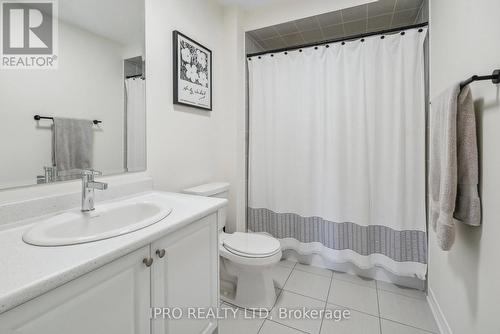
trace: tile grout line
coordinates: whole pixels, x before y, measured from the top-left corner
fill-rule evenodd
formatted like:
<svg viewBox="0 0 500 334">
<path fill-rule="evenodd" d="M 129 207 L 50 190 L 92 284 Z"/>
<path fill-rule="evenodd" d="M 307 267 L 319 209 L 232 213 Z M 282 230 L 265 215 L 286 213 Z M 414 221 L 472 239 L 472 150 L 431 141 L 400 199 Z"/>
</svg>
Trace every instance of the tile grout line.
<svg viewBox="0 0 500 334">
<path fill-rule="evenodd" d="M 281 40 L 284 45 L 286 46 L 287 44 L 282 35 L 276 28 L 276 26 L 272 26 L 273 30 L 277 33 L 278 37 L 277 38 Z"/>
<path fill-rule="evenodd" d="M 341 23 L 344 37 L 346 35 L 345 30 L 343 15 L 342 9 L 341 11 L 340 9 Z"/>
<path fill-rule="evenodd" d="M 318 298 L 313 297 L 296 292 L 285 289 L 281 289 L 283 290 L 289 293 L 290 293 L 304 297 L 315 300 L 316 301 L 323 302 L 327 302 L 324 300 L 322 300 Z"/>
<path fill-rule="evenodd" d="M 295 262 L 295 263 L 286 280 L 282 287 L 280 295 L 284 291 L 288 291 L 286 292 L 292 293 L 305 297 L 313 299 L 319 301 L 324 301 L 317 298 L 305 295 L 295 292 L 285 289 L 286 284 L 294 271 L 297 270 L 301 272 L 307 272 L 296 268 L 298 262 Z M 273 304 L 273 309 L 277 302 L 276 300 L 276 302 L 274 306 Z M 315 274 L 315 275 L 320 276 L 322 275 Z M 321 276 L 324 277 L 326 276 Z M 333 278 L 333 275 L 332 276 Z"/>
<path fill-rule="evenodd" d="M 378 315 L 379 325 L 380 334 L 384 334 L 382 333 L 381 318 L 380 305 L 379 296 L 379 292 L 378 283 L 376 280 L 375 282 L 376 289 L 377 299 Z"/>
<path fill-rule="evenodd" d="M 238 313 L 243 312 L 246 314 L 246 312 L 253 312 L 254 316 L 256 312 L 251 310 L 240 307 L 227 302 L 221 302 L 221 306 L 224 304 L 228 306 L 229 308 L 233 308 L 237 310 Z M 266 319 L 263 319 L 262 323 L 259 327 L 256 333 L 257 334 L 259 334 L 261 330 Z"/>
<path fill-rule="evenodd" d="M 320 32 L 322 37 L 322 39 L 326 40 L 325 33 L 324 35 L 323 27 L 319 20 L 317 15 L 315 16 L 314 17 L 314 18 L 319 27 Z"/>
<path fill-rule="evenodd" d="M 365 33 L 368 32 L 368 24 L 369 16 L 368 3 L 366 6 L 366 16 L 365 29 Z"/>
<path fill-rule="evenodd" d="M 327 304 L 338 307 L 344 308 L 348 310 L 352 310 L 357 312 L 358 313 L 362 313 L 362 314 L 376 318 L 378 318 L 378 316 L 368 313 L 365 311 L 360 310 L 356 308 L 340 305 L 341 304 L 329 303 L 327 301 Z"/>
<path fill-rule="evenodd" d="M 287 277 L 280 290 L 280 294 L 278 295 L 276 300 L 273 306 L 274 309 L 274 307 L 278 301 L 279 295 L 280 297 L 283 292 L 284 289 L 285 291 L 285 286 L 289 279 L 295 269 L 296 264 L 296 262 L 292 268 L 291 268 L 290 272 Z M 288 291 L 287 289 L 286 291 Z"/>
<path fill-rule="evenodd" d="M 357 282 L 352 281 L 347 279 L 337 278 L 333 278 L 336 280 L 337 280 L 348 283 L 354 284 L 354 285 L 366 287 L 372 289 L 376 289 L 376 282 L 375 285 L 375 287 L 374 287 Z M 377 280 L 372 280 L 375 282 Z"/>
<path fill-rule="evenodd" d="M 302 31 L 297 24 L 297 21 L 293 21 L 293 23 L 297 30 L 299 35 L 300 35 L 301 38 L 303 43 L 306 43 L 305 39 L 302 33 Z"/>
<path fill-rule="evenodd" d="M 285 267 L 291 269 L 289 274 L 282 287 L 280 290 L 280 294 L 277 297 L 275 302 L 268 315 L 261 325 L 257 333 L 258 334 L 259 334 L 266 320 L 268 320 L 275 323 L 279 325 L 285 326 L 285 327 L 299 331 L 303 333 L 308 333 L 301 330 L 281 323 L 274 320 L 270 318 L 272 312 L 276 306 L 278 302 L 279 297 L 283 294 L 283 291 L 291 292 L 289 291 L 284 289 L 285 286 L 293 272 L 298 262 L 295 262 L 293 266 L 291 268 L 289 267 Z"/>
<path fill-rule="evenodd" d="M 328 298 L 326 302 L 323 300 L 317 298 L 302 294 L 292 291 L 284 289 L 282 289 L 288 293 L 296 295 L 307 298 L 312 299 L 319 302 L 324 302 L 326 303 L 325 307 L 329 305 L 335 306 L 343 308 L 350 310 L 353 310 L 359 313 L 360 313 L 373 317 L 379 317 L 376 315 L 374 315 L 365 311 L 359 310 L 359 309 L 348 306 L 338 304 L 334 303 L 328 302 Z"/>
<path fill-rule="evenodd" d="M 393 11 L 392 10 L 392 15 L 390 25 L 391 28 L 393 26 L 393 22 L 397 6 L 398 2 L 398 0 L 396 0 L 394 4 Z"/>
<path fill-rule="evenodd" d="M 299 271 L 302 272 L 309 273 L 317 276 L 328 277 L 325 275 L 320 274 L 305 270 L 306 269 L 295 268 L 294 269 Z M 330 277 L 334 277 L 333 276 L 333 271 L 332 270 L 323 268 L 316 267 L 314 268 L 324 269 L 330 271 L 332 274 L 331 276 L 330 274 Z M 313 267 L 315 266 L 310 266 Z"/>
<path fill-rule="evenodd" d="M 296 262 L 291 268 L 289 267 L 285 267 L 291 269 L 289 274 L 288 274 L 287 278 L 280 289 L 280 293 L 277 295 L 276 300 L 269 312 L 268 318 L 267 316 L 266 319 L 272 320 L 269 318 L 276 305 L 278 302 L 279 297 L 281 296 L 284 290 L 288 292 L 289 291 L 284 289 L 284 288 L 294 269 L 296 265 Z"/>
<path fill-rule="evenodd" d="M 392 322 L 408 327 L 416 329 L 432 334 L 439 334 L 439 333 L 428 330 L 423 328 L 417 327 L 416 326 L 405 323 L 391 319 L 387 318 L 380 317 L 381 320 L 386 320 Z"/>
<path fill-rule="evenodd" d="M 381 291 L 406 297 L 419 300 L 423 298 L 411 296 L 398 292 L 393 291 L 378 287 L 377 280 L 373 279 L 372 281 L 375 283 L 375 287 L 347 279 L 339 278 L 335 278 L 335 271 L 326 268 L 314 267 L 317 268 L 323 269 L 333 272 L 331 277 L 333 280 L 337 280 L 355 285 L 365 287 L 372 289 L 381 290 Z M 298 271 L 307 273 L 323 277 L 327 277 L 327 276 L 302 269 L 294 267 L 297 265 L 294 265 L 293 269 Z M 306 295 L 302 295 L 304 296 L 319 300 L 321 299 L 311 297 Z M 410 290 L 421 291 L 417 289 L 407 288 Z M 356 277 L 361 277 L 356 275 L 350 275 Z M 286 290 L 286 291 L 293 292 L 293 291 Z M 288 281 L 289 276 L 286 280 Z M 393 284 L 392 282 L 388 284 Z"/>
<path fill-rule="evenodd" d="M 426 300 L 425 295 L 425 294 L 422 290 L 422 293 L 424 293 L 424 298 L 417 297 L 411 296 L 396 292 L 389 290 L 384 289 L 382 288 L 378 288 L 378 290 L 380 290 L 385 293 L 388 293 L 404 297 L 419 300 Z"/>
<path fill-rule="evenodd" d="M 259 327 L 259 328 L 256 333 L 257 334 L 259 334 L 261 331 L 263 327 L 265 322 L 267 319 L 268 318 L 264 319 L 262 323 Z"/>
<path fill-rule="evenodd" d="M 284 324 L 271 319 L 265 319 L 268 320 L 274 323 L 291 329 L 301 332 L 302 333 L 309 334 L 311 333 L 309 333 L 297 328 Z"/>
<path fill-rule="evenodd" d="M 334 273 L 332 271 L 332 275 L 331 275 L 329 288 L 327 293 L 326 298 L 323 315 L 320 326 L 318 334 L 321 334 L 321 332 L 324 320 L 324 315 L 326 311 L 326 308 L 328 304 L 328 301 L 329 297 L 333 282 L 333 275 Z"/>
<path fill-rule="evenodd" d="M 374 287 L 357 282 L 346 279 L 340 278 L 336 278 L 334 277 L 335 280 L 337 280 L 348 283 L 373 289 L 376 289 L 385 292 L 410 298 L 419 300 L 426 299 L 424 298 L 423 298 L 412 296 L 399 292 L 397 292 L 383 288 L 379 287 L 377 283 L 379 282 L 377 280 L 373 280 L 375 283 L 375 287 Z M 425 293 L 422 291 L 417 289 L 407 288 L 410 290 L 416 290 L 414 291 Z M 394 283 L 389 283 L 387 284 L 391 284 L 395 285 Z"/>
<path fill-rule="evenodd" d="M 421 6 L 420 6 L 415 19 L 414 24 L 417 24 L 419 18 L 423 11 L 424 2 L 423 1 Z"/>
<path fill-rule="evenodd" d="M 278 262 L 277 266 L 279 266 L 285 268 L 292 269 L 292 271 L 295 267 L 297 263 L 298 262 L 290 261 L 291 262 L 295 263 L 291 266 L 289 266 L 281 264 L 281 260 L 280 262 Z"/>
</svg>

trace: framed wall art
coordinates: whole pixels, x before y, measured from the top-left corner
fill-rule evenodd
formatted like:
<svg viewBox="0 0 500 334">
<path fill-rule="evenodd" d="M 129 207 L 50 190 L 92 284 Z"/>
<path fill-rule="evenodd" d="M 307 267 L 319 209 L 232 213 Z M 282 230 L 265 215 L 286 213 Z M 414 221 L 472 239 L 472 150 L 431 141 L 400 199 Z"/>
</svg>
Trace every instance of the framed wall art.
<svg viewBox="0 0 500 334">
<path fill-rule="evenodd" d="M 184 105 L 206 110 L 212 110 L 212 51 L 195 41 L 184 35 L 178 31 L 173 31 L 173 82 L 174 104 Z"/>
</svg>

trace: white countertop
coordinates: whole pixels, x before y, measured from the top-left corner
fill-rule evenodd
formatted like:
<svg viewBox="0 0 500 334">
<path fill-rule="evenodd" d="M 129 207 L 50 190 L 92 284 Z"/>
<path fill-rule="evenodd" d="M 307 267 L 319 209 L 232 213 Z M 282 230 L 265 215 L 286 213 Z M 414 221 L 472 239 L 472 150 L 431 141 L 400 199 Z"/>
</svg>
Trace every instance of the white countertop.
<svg viewBox="0 0 500 334">
<path fill-rule="evenodd" d="M 120 257 L 151 243 L 156 240 L 225 206 L 228 201 L 224 199 L 200 197 L 175 193 L 159 192 L 148 193 L 161 194 L 173 209 L 172 213 L 161 221 L 143 229 L 117 237 L 89 243 L 69 246 L 47 247 L 32 246 L 23 242 L 22 235 L 30 226 L 44 217 L 40 217 L 15 224 L 9 228 L 0 230 L 0 313 L 4 312 L 108 263 Z M 147 196 L 147 192 L 126 197 Z"/>
</svg>

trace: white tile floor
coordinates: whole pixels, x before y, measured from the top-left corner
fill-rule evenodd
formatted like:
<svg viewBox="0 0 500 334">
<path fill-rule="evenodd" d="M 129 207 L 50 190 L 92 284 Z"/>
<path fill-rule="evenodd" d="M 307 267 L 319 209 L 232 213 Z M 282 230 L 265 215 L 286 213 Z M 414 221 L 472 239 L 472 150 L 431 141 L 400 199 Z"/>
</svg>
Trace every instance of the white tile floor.
<svg viewBox="0 0 500 334">
<path fill-rule="evenodd" d="M 342 334 L 421 334 L 438 333 L 435 323 L 423 292 L 416 290 L 402 288 L 388 283 L 375 281 L 311 266 L 304 265 L 289 261 L 281 261 L 274 271 L 274 278 L 280 289 L 277 290 L 279 294 L 276 304 L 267 318 L 258 318 L 253 319 L 243 310 L 239 310 L 237 317 L 221 320 L 219 326 L 219 334 L 325 334 L 329 333 Z M 290 309 L 301 309 L 328 310 L 340 312 L 344 310 L 349 310 L 351 318 L 338 321 L 327 319 L 284 319 L 278 316 L 278 310 L 283 307 Z M 232 307 L 224 303 L 223 307 Z"/>
</svg>

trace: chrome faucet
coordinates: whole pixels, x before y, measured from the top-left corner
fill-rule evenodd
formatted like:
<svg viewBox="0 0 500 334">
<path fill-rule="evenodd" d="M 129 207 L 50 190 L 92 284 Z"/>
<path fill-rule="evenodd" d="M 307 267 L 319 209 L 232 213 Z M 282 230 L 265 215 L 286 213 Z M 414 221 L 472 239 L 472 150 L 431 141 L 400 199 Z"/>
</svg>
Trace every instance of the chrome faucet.
<svg viewBox="0 0 500 334">
<path fill-rule="evenodd" d="M 81 211 L 84 212 L 94 211 L 94 189 L 101 190 L 106 190 L 108 186 L 108 183 L 96 182 L 94 179 L 96 175 L 102 175 L 101 172 L 92 169 L 88 170 L 82 170 L 81 174 L 82 176 L 82 206 Z"/>
</svg>

